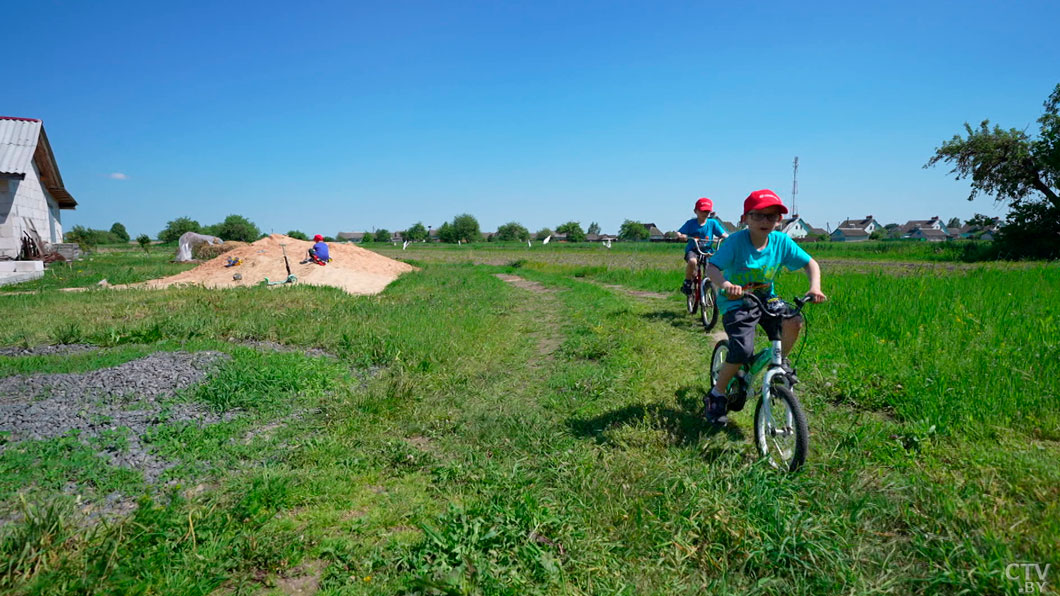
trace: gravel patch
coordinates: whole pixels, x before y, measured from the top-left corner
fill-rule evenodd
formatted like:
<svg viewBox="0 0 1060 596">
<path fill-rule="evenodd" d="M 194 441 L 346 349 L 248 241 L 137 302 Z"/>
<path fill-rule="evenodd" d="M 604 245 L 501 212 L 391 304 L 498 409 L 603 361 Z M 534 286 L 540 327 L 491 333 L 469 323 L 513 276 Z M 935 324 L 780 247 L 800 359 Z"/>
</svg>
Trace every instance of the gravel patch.
<svg viewBox="0 0 1060 596">
<path fill-rule="evenodd" d="M 85 352 L 100 349 L 96 346 L 87 344 L 61 344 L 57 345 L 45 345 L 26 348 L 15 346 L 0 348 L 0 356 L 14 357 L 23 356 L 49 355 L 70 354 Z"/>
<path fill-rule="evenodd" d="M 237 413 L 216 414 L 197 403 L 163 403 L 179 390 L 202 382 L 210 371 L 229 356 L 223 353 L 210 351 L 191 354 L 183 352 L 161 352 L 114 367 L 83 373 L 20 375 L 0 379 L 0 432 L 7 434 L 6 442 L 0 445 L 0 453 L 23 440 L 39 440 L 59 437 L 78 430 L 80 440 L 87 445 L 99 445 L 94 439 L 104 438 L 100 453 L 114 465 L 141 470 L 149 483 L 154 483 L 164 471 L 174 465 L 150 453 L 140 439 L 151 427 L 164 423 L 188 421 L 202 426 L 230 419 Z"/>
</svg>

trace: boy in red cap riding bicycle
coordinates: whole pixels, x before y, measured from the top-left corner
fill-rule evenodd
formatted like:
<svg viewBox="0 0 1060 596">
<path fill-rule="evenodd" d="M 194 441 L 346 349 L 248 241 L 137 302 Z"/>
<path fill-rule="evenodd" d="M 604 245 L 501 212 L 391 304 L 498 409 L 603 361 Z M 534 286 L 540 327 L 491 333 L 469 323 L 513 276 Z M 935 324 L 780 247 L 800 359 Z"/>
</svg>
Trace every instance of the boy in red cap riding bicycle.
<svg viewBox="0 0 1060 596">
<path fill-rule="evenodd" d="M 698 255 L 695 249 L 695 243 L 698 238 L 712 241 L 715 236 L 723 240 L 728 236 L 723 227 L 715 217 L 712 201 L 704 197 L 697 200 L 694 206 L 695 217 L 685 222 L 677 232 L 677 239 L 682 240 L 687 240 L 685 252 L 686 269 L 684 282 L 681 289 L 684 294 L 690 295 L 692 291 L 692 281 L 695 274 L 698 262 Z"/>
<path fill-rule="evenodd" d="M 801 330 L 803 321 L 801 314 L 780 323 L 771 318 L 763 318 L 759 306 L 750 306 L 740 298 L 746 292 L 754 292 L 773 313 L 788 307 L 774 292 L 773 282 L 782 266 L 790 270 L 803 268 L 809 280 L 808 299 L 813 302 L 823 302 L 828 298 L 821 292 L 819 264 L 787 235 L 775 230 L 777 223 L 788 210 L 777 195 L 768 189 L 751 192 L 744 202 L 744 212 L 740 221 L 748 227 L 732 234 L 711 258 L 707 273 L 712 283 L 719 289 L 717 303 L 723 315 L 722 322 L 729 339 L 729 352 L 710 393 L 704 398 L 707 420 L 718 425 L 728 424 L 727 411 L 743 409 L 743 402 L 729 404 L 725 391 L 741 364 L 750 360 L 753 354 L 755 332 L 758 325 L 781 325 L 782 350 L 785 366 L 790 369 L 787 358 Z"/>
</svg>

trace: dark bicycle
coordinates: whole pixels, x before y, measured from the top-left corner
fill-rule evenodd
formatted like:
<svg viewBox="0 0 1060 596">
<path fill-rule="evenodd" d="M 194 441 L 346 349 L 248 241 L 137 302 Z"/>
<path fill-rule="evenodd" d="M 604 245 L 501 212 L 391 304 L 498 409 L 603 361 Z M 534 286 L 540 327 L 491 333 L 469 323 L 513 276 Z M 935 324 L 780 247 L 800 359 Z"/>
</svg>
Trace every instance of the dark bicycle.
<svg viewBox="0 0 1060 596">
<path fill-rule="evenodd" d="M 715 289 L 706 274 L 709 257 L 713 255 L 715 251 L 714 242 L 703 239 L 695 239 L 694 246 L 694 251 L 698 256 L 698 263 L 693 280 L 693 287 L 691 292 L 687 297 L 687 308 L 689 313 L 694 315 L 698 313 L 705 332 L 709 332 L 716 325 L 719 313 L 716 301 Z"/>
</svg>

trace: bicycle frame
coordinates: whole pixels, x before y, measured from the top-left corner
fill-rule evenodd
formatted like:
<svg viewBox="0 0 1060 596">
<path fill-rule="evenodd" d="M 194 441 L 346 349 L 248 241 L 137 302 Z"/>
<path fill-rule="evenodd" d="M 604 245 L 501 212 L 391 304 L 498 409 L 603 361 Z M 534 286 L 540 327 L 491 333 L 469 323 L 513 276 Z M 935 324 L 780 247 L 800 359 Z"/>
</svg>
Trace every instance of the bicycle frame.
<svg viewBox="0 0 1060 596">
<path fill-rule="evenodd" d="M 760 385 L 762 407 L 764 408 L 767 418 L 772 419 L 770 389 L 774 378 L 778 375 L 787 375 L 782 366 L 782 343 L 780 339 L 770 339 L 770 346 L 753 355 L 750 365 L 745 365 L 740 369 L 750 378 L 744 378 L 750 388 L 753 377 L 757 376 L 762 370 L 766 369 Z M 731 383 L 737 381 L 735 377 Z"/>
</svg>

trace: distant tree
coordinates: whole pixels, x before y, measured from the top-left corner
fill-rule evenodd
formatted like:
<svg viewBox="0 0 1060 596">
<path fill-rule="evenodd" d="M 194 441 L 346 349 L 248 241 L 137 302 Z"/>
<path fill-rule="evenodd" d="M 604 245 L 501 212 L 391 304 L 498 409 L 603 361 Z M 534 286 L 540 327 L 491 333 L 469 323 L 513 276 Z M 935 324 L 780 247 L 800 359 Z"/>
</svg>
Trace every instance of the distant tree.
<svg viewBox="0 0 1060 596">
<path fill-rule="evenodd" d="M 591 222 L 587 230 L 587 235 L 599 235 L 601 232 L 601 228 L 597 222 Z"/>
<path fill-rule="evenodd" d="M 441 242 L 450 243 L 456 243 L 457 237 L 452 225 L 448 222 L 444 222 L 438 229 L 438 237 Z"/>
<path fill-rule="evenodd" d="M 416 242 L 423 241 L 428 239 L 428 230 L 421 222 L 417 222 L 406 230 L 404 236 L 406 239 L 412 242 Z"/>
<path fill-rule="evenodd" d="M 621 240 L 632 241 L 647 240 L 650 236 L 648 229 L 640 222 L 630 220 L 626 219 L 620 227 L 618 236 Z"/>
<path fill-rule="evenodd" d="M 287 236 L 295 239 L 307 241 L 309 240 L 308 236 L 304 233 L 296 230 L 292 230 L 287 232 Z"/>
<path fill-rule="evenodd" d="M 886 238 L 887 234 L 886 230 L 880 228 L 876 228 L 870 233 L 869 238 L 871 240 L 882 240 Z"/>
<path fill-rule="evenodd" d="M 124 225 L 118 222 L 116 222 L 111 226 L 110 231 L 118 241 L 118 242 L 127 243 L 130 241 L 130 237 Z"/>
<path fill-rule="evenodd" d="M 902 230 L 900 225 L 896 223 L 889 223 L 884 226 L 884 235 L 885 239 L 891 239 L 893 240 L 900 239 L 902 235 Z"/>
<path fill-rule="evenodd" d="M 543 240 L 553 234 L 553 232 L 549 227 L 544 227 L 535 233 L 534 238 L 538 240 Z"/>
<path fill-rule="evenodd" d="M 378 229 L 374 234 L 373 240 L 376 242 L 391 242 L 391 234 L 388 230 L 384 229 Z"/>
<path fill-rule="evenodd" d="M 453 221 L 453 227 L 459 240 L 463 242 L 476 242 L 481 240 L 481 233 L 479 223 L 476 218 L 469 214 L 463 214 L 455 217 Z"/>
<path fill-rule="evenodd" d="M 187 217 L 181 217 L 167 222 L 166 226 L 158 235 L 158 239 L 163 242 L 176 242 L 180 236 L 187 232 L 202 232 L 202 227 L 198 222 Z"/>
<path fill-rule="evenodd" d="M 496 237 L 498 241 L 527 241 L 530 237 L 529 231 L 523 226 L 516 222 L 510 222 L 498 227 Z"/>
<path fill-rule="evenodd" d="M 443 242 L 455 243 L 460 242 L 464 243 L 480 241 L 482 237 L 478 221 L 472 215 L 466 214 L 462 214 L 455 217 L 451 223 L 444 224 L 439 230 L 439 239 Z"/>
<path fill-rule="evenodd" d="M 226 217 L 223 222 L 208 227 L 212 234 L 228 241 L 254 242 L 263 234 L 256 225 L 243 216 L 234 214 Z"/>
<path fill-rule="evenodd" d="M 141 234 L 135 239 L 139 245 L 144 251 L 149 253 L 149 248 L 151 240 L 147 234 Z"/>
<path fill-rule="evenodd" d="M 947 222 L 946 227 L 949 228 L 958 228 L 962 226 L 961 221 L 958 217 L 953 217 Z"/>
<path fill-rule="evenodd" d="M 981 214 L 976 213 L 972 218 L 966 220 L 965 224 L 969 226 L 982 227 L 989 227 L 994 226 L 997 222 L 994 218 Z"/>
<path fill-rule="evenodd" d="M 925 168 L 944 162 L 953 164 L 951 172 L 958 179 L 971 178 L 970 201 L 980 192 L 994 197 L 996 202 L 1007 202 L 1010 211 L 996 238 L 999 255 L 1013 258 L 1060 258 L 1060 84 L 1057 85 L 1044 103 L 1044 113 L 1038 120 L 1040 130 L 1036 139 L 1020 129 L 1003 129 L 984 120 L 976 130 L 965 122 L 966 138 L 957 135 L 937 148 L 933 157 L 925 164 Z"/>
<path fill-rule="evenodd" d="M 335 238 L 330 236 L 323 236 L 323 241 L 329 243 L 333 242 L 337 242 Z"/>
<path fill-rule="evenodd" d="M 570 221 L 559 225 L 555 231 L 561 234 L 566 234 L 568 242 L 584 242 L 585 240 L 586 234 L 578 222 Z"/>
</svg>

